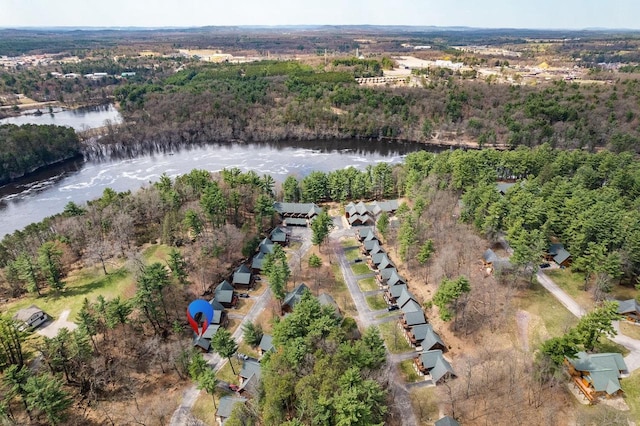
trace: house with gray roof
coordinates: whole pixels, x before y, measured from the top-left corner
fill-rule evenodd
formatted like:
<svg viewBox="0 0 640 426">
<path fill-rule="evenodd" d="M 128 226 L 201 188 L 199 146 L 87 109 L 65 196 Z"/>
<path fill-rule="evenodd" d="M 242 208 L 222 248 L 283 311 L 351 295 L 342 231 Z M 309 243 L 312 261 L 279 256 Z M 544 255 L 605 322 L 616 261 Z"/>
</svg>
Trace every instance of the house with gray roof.
<svg viewBox="0 0 640 426">
<path fill-rule="evenodd" d="M 279 213 L 282 218 L 300 218 L 310 220 L 316 216 L 321 213 L 322 209 L 314 203 L 296 203 L 276 202 L 274 205 L 274 209 Z"/>
<path fill-rule="evenodd" d="M 235 289 L 241 288 L 247 290 L 253 287 L 254 281 L 251 270 L 247 265 L 243 264 L 234 272 L 232 279 L 232 284 Z"/>
<path fill-rule="evenodd" d="M 640 322 L 640 303 L 635 299 L 629 299 L 622 301 L 618 301 L 618 314 L 622 315 L 626 320 L 634 322 Z"/>
<path fill-rule="evenodd" d="M 591 403 L 601 396 L 611 397 L 621 393 L 622 389 L 619 380 L 622 374 L 627 372 L 627 367 L 621 354 L 617 353 L 610 353 L 588 354 L 584 352 L 578 352 L 576 358 L 566 359 L 565 366 L 566 364 L 575 384 Z"/>
<path fill-rule="evenodd" d="M 571 265 L 572 259 L 571 254 L 564 248 L 563 244 L 555 243 L 550 246 L 545 258 L 553 261 L 560 266 L 567 267 Z"/>
<path fill-rule="evenodd" d="M 380 285 L 385 285 L 390 277 L 394 272 L 398 273 L 395 267 L 391 267 L 393 268 L 386 268 L 380 271 L 376 274 L 376 278 L 378 281 Z"/>
<path fill-rule="evenodd" d="M 379 246 L 379 241 L 375 238 L 368 240 L 364 240 L 362 244 L 362 253 L 366 255 L 370 254 L 369 253 L 374 247 Z"/>
<path fill-rule="evenodd" d="M 350 202 L 345 208 L 345 216 L 350 225 L 355 226 L 362 226 L 373 225 L 378 217 L 382 212 L 393 213 L 398 209 L 398 200 L 391 200 L 389 201 L 375 201 L 369 204 L 366 204 L 361 201 L 356 204 Z"/>
<path fill-rule="evenodd" d="M 274 243 L 267 237 L 266 237 L 259 243 L 258 247 L 258 251 L 266 255 L 267 254 L 273 253 L 274 247 L 273 249 Z"/>
<path fill-rule="evenodd" d="M 279 227 L 275 227 L 270 233 L 269 238 L 273 243 L 277 243 L 283 246 L 287 244 L 288 240 L 288 235 L 283 229 Z"/>
<path fill-rule="evenodd" d="M 261 356 L 265 354 L 266 352 L 275 351 L 275 347 L 274 347 L 272 342 L 273 338 L 271 335 L 263 334 L 262 338 L 258 346 L 258 352 Z"/>
<path fill-rule="evenodd" d="M 225 422 L 231 415 L 235 406 L 239 404 L 244 404 L 247 402 L 247 398 L 226 395 L 221 397 L 219 401 L 218 406 L 216 413 L 216 420 L 219 426 L 224 424 Z"/>
<path fill-rule="evenodd" d="M 224 280 L 215 288 L 214 293 L 214 299 L 226 308 L 231 308 L 237 304 L 238 298 L 234 291 L 234 287 L 226 280 Z"/>
<path fill-rule="evenodd" d="M 260 380 L 261 372 L 261 366 L 259 361 L 253 358 L 248 358 L 243 360 L 242 368 L 239 374 L 240 386 L 240 390 L 246 389 L 249 382 L 255 380 L 256 384 Z"/>
<path fill-rule="evenodd" d="M 444 352 L 448 349 L 440 337 L 433 329 L 432 325 L 428 324 L 421 324 L 412 327 L 405 332 L 408 342 L 413 346 L 422 350 L 431 350 L 438 349 Z"/>
<path fill-rule="evenodd" d="M 425 380 L 430 380 L 435 384 L 440 383 L 450 378 L 455 378 L 456 376 L 451 364 L 445 359 L 441 350 L 430 350 L 428 351 L 423 351 L 418 357 L 414 358 L 414 366 L 419 375 L 425 376 Z"/>
<path fill-rule="evenodd" d="M 309 225 L 310 221 L 310 220 L 302 218 L 285 218 L 283 221 L 283 225 L 287 227 L 294 226 L 298 226 L 305 227 Z"/>
<path fill-rule="evenodd" d="M 30 305 L 32 306 L 18 310 L 13 317 L 13 319 L 21 324 L 18 326 L 19 330 L 23 331 L 31 329 L 35 329 L 47 321 L 49 317 L 43 310 L 39 308 L 35 305 Z"/>
<path fill-rule="evenodd" d="M 510 188 L 516 185 L 516 183 L 512 182 L 498 182 L 496 185 L 496 189 L 500 195 L 504 196 Z"/>
<path fill-rule="evenodd" d="M 292 291 L 287 294 L 283 300 L 282 307 L 282 313 L 292 312 L 295 306 L 301 299 L 304 293 L 310 289 L 303 283 L 298 284 Z"/>
<path fill-rule="evenodd" d="M 259 274 L 262 270 L 264 266 L 264 263 L 266 259 L 266 254 L 262 252 L 259 252 L 253 256 L 251 266 L 252 272 L 256 274 Z"/>
<path fill-rule="evenodd" d="M 369 227 L 362 227 L 357 230 L 356 235 L 357 239 L 362 242 L 368 236 L 369 232 L 373 232 L 373 228 Z"/>
<path fill-rule="evenodd" d="M 407 290 L 404 290 L 400 295 L 400 296 L 397 300 L 397 304 L 401 309 L 411 301 L 415 302 L 415 305 L 420 306 L 419 302 L 418 302 L 413 294 Z"/>
<path fill-rule="evenodd" d="M 403 312 L 403 314 L 399 321 L 405 330 L 411 329 L 409 328 L 422 324 L 426 324 L 427 320 L 422 310 L 417 310 L 415 311 L 407 312 Z"/>
<path fill-rule="evenodd" d="M 341 312 L 339 307 L 334 298 L 330 295 L 326 293 L 321 293 L 318 297 L 318 301 L 322 306 L 326 306 L 332 309 L 335 313 L 337 317 L 342 317 Z"/>
<path fill-rule="evenodd" d="M 390 287 L 392 287 L 401 284 L 406 284 L 406 280 L 399 275 L 396 269 L 397 268 L 386 268 L 390 270 L 390 275 L 386 281 L 386 285 Z"/>
<path fill-rule="evenodd" d="M 393 286 L 390 286 L 385 290 L 384 297 L 388 304 L 393 305 L 397 304 L 397 300 L 401 295 L 403 291 L 408 291 L 407 284 L 398 284 Z"/>
</svg>

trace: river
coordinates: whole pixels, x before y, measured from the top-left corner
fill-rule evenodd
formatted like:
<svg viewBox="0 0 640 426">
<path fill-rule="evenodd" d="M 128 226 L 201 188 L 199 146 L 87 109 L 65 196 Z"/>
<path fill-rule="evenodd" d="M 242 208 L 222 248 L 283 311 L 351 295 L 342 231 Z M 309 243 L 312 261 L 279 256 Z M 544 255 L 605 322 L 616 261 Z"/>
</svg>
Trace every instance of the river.
<svg viewBox="0 0 640 426">
<path fill-rule="evenodd" d="M 259 175 L 269 174 L 282 183 L 288 174 L 303 177 L 315 170 L 326 172 L 351 166 L 361 169 L 379 162 L 398 163 L 410 152 L 427 149 L 421 144 L 378 141 L 353 141 L 311 141 L 268 143 L 224 143 L 185 148 L 173 153 L 151 154 L 129 159 L 98 162 L 71 161 L 35 174 L 24 180 L 0 187 L 0 237 L 38 221 L 50 215 L 61 212 L 70 200 L 80 204 L 100 196 L 105 188 L 109 187 L 117 191 L 135 190 L 157 180 L 164 173 L 172 177 L 186 173 L 195 168 L 218 172 L 224 168 L 237 167 L 244 171 L 255 170 Z"/>
<path fill-rule="evenodd" d="M 0 125 L 7 124 L 24 125 L 22 124 L 55 125 L 72 127 L 77 131 L 84 131 L 90 129 L 104 126 L 106 121 L 109 120 L 115 124 L 121 122 L 122 118 L 118 111 L 112 104 L 88 107 L 71 110 L 63 110 L 59 108 L 55 108 L 53 113 L 46 112 L 41 110 L 43 113 L 39 115 L 33 114 L 32 110 L 28 111 L 29 113 L 14 117 L 0 119 Z"/>
</svg>

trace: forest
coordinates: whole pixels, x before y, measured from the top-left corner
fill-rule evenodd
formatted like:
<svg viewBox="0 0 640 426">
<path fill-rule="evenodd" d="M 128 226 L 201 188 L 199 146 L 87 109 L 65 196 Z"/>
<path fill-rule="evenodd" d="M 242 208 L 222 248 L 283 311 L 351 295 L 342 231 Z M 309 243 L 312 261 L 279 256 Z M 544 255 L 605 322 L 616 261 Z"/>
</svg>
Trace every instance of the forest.
<svg viewBox="0 0 640 426">
<path fill-rule="evenodd" d="M 515 148 L 521 146 L 532 147 L 546 143 L 555 148 L 596 150 L 604 147 L 615 152 L 638 151 L 638 137 L 640 82 L 632 78 L 621 78 L 609 84 L 585 84 L 557 81 L 531 86 L 503 85 L 446 73 L 429 73 L 421 88 L 372 88 L 359 86 L 350 78 L 367 72 L 362 62 L 344 60 L 319 70 L 297 62 L 261 62 L 249 64 L 198 65 L 151 83 L 133 83 L 118 87 L 114 93 L 123 110 L 125 123 L 102 140 L 114 152 L 146 148 L 150 150 L 183 144 L 233 140 L 262 141 L 321 139 L 368 138 L 440 143 L 455 142 L 482 147 Z"/>
<path fill-rule="evenodd" d="M 14 179 L 21 177 L 38 169 L 81 155 L 80 142 L 73 128 L 50 125 L 43 126 L 33 125 L 18 126 L 14 125 L 1 125 L 0 130 L 0 186 Z"/>
</svg>

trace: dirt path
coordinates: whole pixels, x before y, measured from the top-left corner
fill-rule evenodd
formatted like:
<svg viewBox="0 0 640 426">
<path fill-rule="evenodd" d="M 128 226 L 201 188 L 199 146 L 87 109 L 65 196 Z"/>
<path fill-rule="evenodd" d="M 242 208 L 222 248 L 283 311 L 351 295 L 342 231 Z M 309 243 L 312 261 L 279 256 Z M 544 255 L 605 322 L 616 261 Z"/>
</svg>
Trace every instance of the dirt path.
<svg viewBox="0 0 640 426">
<path fill-rule="evenodd" d="M 42 327 L 37 330 L 37 333 L 46 337 L 52 338 L 56 337 L 61 328 L 66 328 L 70 331 L 76 330 L 77 326 L 75 323 L 68 321 L 68 317 L 71 311 L 67 309 L 62 312 L 57 320 L 48 323 Z"/>
<path fill-rule="evenodd" d="M 529 313 L 520 309 L 516 314 L 516 321 L 518 329 L 518 334 L 524 351 L 527 352 L 529 351 L 529 338 L 528 333 L 530 317 Z"/>
</svg>

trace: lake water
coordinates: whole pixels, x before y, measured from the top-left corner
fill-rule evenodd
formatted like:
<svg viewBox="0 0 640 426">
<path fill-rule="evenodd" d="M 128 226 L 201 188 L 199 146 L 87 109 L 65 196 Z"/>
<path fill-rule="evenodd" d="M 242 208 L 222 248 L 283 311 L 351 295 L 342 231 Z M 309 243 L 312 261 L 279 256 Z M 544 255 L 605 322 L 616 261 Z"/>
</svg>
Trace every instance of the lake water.
<svg viewBox="0 0 640 426">
<path fill-rule="evenodd" d="M 24 125 L 22 124 L 55 125 L 72 127 L 77 131 L 84 131 L 90 129 L 104 126 L 107 119 L 114 123 L 120 123 L 122 118 L 116 108 L 111 104 L 70 110 L 64 110 L 54 109 L 54 113 L 49 113 L 47 108 L 40 110 L 44 113 L 40 115 L 28 114 L 0 119 L 0 125 L 7 124 Z"/>
<path fill-rule="evenodd" d="M 215 172 L 225 168 L 237 167 L 244 171 L 255 170 L 259 175 L 269 174 L 282 183 L 288 174 L 303 177 L 315 170 L 327 172 L 352 166 L 361 169 L 380 162 L 399 163 L 410 152 L 427 149 L 425 145 L 410 143 L 353 140 L 349 141 L 311 141 L 268 143 L 235 143 L 213 144 L 185 149 L 172 153 L 145 155 L 130 159 L 99 162 L 72 161 L 31 176 L 26 180 L 0 187 L 0 237 L 53 214 L 61 212 L 70 200 L 80 204 L 100 196 L 105 188 L 109 187 L 117 191 L 135 190 L 157 180 L 164 172 L 172 178 L 196 168 Z"/>
</svg>

